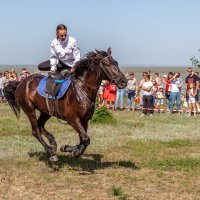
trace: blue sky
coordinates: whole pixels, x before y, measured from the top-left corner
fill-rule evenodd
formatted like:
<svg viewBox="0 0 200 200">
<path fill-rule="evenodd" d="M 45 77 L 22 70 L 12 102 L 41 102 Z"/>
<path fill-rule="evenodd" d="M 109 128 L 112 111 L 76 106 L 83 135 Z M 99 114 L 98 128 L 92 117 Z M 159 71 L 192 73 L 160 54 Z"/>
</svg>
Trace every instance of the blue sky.
<svg viewBox="0 0 200 200">
<path fill-rule="evenodd" d="M 74 1 L 62 0 L 57 1 L 53 0 L 8 0 L 4 1 L 2 0 L 0 8 L 0 64 L 37 64 L 50 58 L 50 44 L 55 35 L 56 26 L 61 23 L 67 25 L 69 34 L 77 39 L 80 47 L 82 56 L 86 53 L 95 49 L 105 50 L 111 46 L 113 57 L 122 65 L 128 64 L 141 65 L 191 65 L 190 58 L 194 55 L 198 56 L 200 45 L 200 24 L 199 15 L 200 1 L 196 0 L 170 0 L 166 1 L 162 0 L 103 0 L 99 1 L 91 0 L 78 0 Z"/>
</svg>

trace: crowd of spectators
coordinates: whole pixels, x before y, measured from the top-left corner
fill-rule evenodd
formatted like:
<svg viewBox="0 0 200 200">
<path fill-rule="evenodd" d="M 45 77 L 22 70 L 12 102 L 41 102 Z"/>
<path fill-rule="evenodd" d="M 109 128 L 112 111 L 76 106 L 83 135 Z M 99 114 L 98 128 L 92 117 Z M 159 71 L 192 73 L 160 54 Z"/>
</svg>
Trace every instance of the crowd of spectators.
<svg viewBox="0 0 200 200">
<path fill-rule="evenodd" d="M 142 116 L 147 115 L 152 116 L 155 110 L 162 112 L 167 112 L 171 113 L 175 112 L 180 113 L 184 111 L 188 112 L 189 116 L 193 115 L 196 116 L 196 113 L 200 113 L 199 104 L 199 72 L 193 72 L 192 68 L 188 68 L 187 71 L 188 74 L 184 81 L 179 72 L 174 73 L 170 72 L 166 75 L 160 76 L 158 72 L 153 75 L 152 76 L 150 71 L 146 72 L 143 72 L 141 80 L 139 80 L 135 77 L 133 72 L 128 72 L 126 75 L 127 81 L 128 79 L 127 87 L 123 89 L 119 89 L 108 81 L 103 81 L 100 87 L 99 92 L 99 101 L 101 102 L 100 106 L 106 106 L 114 111 L 115 110 L 122 110 L 133 111 L 133 112 L 137 109 L 142 109 Z"/>
<path fill-rule="evenodd" d="M 6 101 L 4 97 L 3 91 L 4 85 L 5 87 L 6 82 L 15 81 L 23 81 L 26 77 L 30 76 L 30 72 L 28 72 L 26 68 L 22 68 L 20 74 L 18 74 L 14 69 L 3 71 L 5 72 L 0 72 L 0 103 L 5 103 Z"/>
<path fill-rule="evenodd" d="M 150 71 L 144 72 L 142 74 L 142 78 L 138 79 L 133 72 L 128 72 L 126 75 L 127 80 L 128 80 L 126 88 L 122 89 L 117 88 L 117 86 L 112 84 L 108 81 L 103 80 L 99 89 L 98 96 L 99 101 L 101 106 L 105 106 L 113 110 L 125 110 L 134 112 L 137 108 L 138 109 L 142 110 L 142 116 L 147 115 L 152 116 L 155 110 L 162 112 L 169 112 L 173 113 L 174 111 L 179 113 L 183 112 L 183 108 L 187 111 L 189 116 L 193 115 L 196 116 L 196 113 L 200 113 L 199 98 L 200 93 L 199 86 L 199 73 L 192 70 L 192 68 L 188 68 L 187 71 L 188 74 L 184 81 L 179 72 L 174 73 L 170 72 L 166 75 L 160 76 L 158 72 L 152 75 Z M 5 102 L 3 91 L 4 86 L 6 82 L 15 81 L 22 81 L 30 75 L 26 68 L 22 68 L 19 74 L 12 68 L 9 72 L 8 70 L 2 73 L 0 71 L 0 104 Z M 176 111 L 175 109 L 176 104 Z"/>
</svg>

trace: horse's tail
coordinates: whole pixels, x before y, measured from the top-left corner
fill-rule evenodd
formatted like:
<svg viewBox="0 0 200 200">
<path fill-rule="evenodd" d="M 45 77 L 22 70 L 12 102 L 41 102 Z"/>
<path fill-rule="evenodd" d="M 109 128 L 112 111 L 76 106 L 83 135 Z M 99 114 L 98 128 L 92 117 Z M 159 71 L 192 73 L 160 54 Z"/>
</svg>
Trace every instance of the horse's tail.
<svg viewBox="0 0 200 200">
<path fill-rule="evenodd" d="M 5 85 L 4 90 L 3 88 L 4 95 L 11 108 L 15 114 L 18 119 L 20 115 L 20 107 L 16 100 L 15 95 L 15 91 L 19 83 L 19 81 L 10 81 L 12 82 L 7 82 Z"/>
</svg>

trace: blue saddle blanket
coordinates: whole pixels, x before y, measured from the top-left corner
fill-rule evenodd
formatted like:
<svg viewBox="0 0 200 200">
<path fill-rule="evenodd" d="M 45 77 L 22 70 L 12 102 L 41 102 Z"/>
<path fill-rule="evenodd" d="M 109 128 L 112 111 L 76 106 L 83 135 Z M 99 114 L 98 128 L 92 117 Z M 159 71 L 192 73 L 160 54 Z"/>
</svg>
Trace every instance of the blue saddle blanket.
<svg viewBox="0 0 200 200">
<path fill-rule="evenodd" d="M 55 80 L 55 82 L 59 83 L 63 84 L 62 85 L 59 91 L 56 96 L 57 97 L 52 97 L 50 94 L 48 97 L 50 98 L 59 99 L 63 97 L 63 96 L 67 91 L 71 83 L 71 80 L 69 79 L 65 80 Z M 46 83 L 48 78 L 47 76 L 43 78 L 40 82 L 38 88 L 38 92 L 41 96 L 46 97 L 47 95 L 46 88 Z"/>
</svg>

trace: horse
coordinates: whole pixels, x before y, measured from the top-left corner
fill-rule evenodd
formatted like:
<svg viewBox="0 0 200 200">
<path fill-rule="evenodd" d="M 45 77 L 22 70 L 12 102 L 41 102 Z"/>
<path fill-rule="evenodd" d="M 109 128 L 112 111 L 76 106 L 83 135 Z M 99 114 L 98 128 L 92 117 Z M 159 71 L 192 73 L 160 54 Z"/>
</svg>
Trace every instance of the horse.
<svg viewBox="0 0 200 200">
<path fill-rule="evenodd" d="M 50 161 L 55 162 L 59 160 L 56 154 L 57 148 L 57 143 L 53 135 L 45 129 L 45 123 L 49 120 L 51 116 L 56 116 L 60 119 L 67 121 L 70 126 L 79 134 L 80 143 L 74 146 L 62 145 L 60 149 L 61 152 L 71 152 L 74 157 L 76 158 L 83 154 L 85 150 L 90 143 L 90 139 L 87 134 L 88 122 L 92 117 L 95 109 L 95 100 L 102 80 L 108 80 L 119 88 L 124 88 L 127 84 L 127 80 L 124 75 L 119 69 L 117 61 L 114 60 L 111 55 L 111 50 L 109 47 L 107 51 L 99 50 L 92 51 L 86 54 L 87 55 L 76 64 L 74 74 L 71 79 L 71 84 L 67 92 L 62 98 L 58 100 L 57 105 L 60 111 L 59 114 L 54 112 L 50 116 L 46 99 L 46 98 L 38 94 L 38 86 L 44 75 L 36 74 L 31 75 L 21 82 L 9 82 L 4 89 L 5 96 L 10 106 L 14 111 L 16 116 L 19 117 L 20 109 L 21 108 L 27 116 L 31 124 L 33 136 L 42 144 L 49 157 Z M 40 114 L 37 119 L 36 110 L 39 110 Z M 48 142 L 43 139 L 43 136 L 47 138 Z"/>
</svg>

